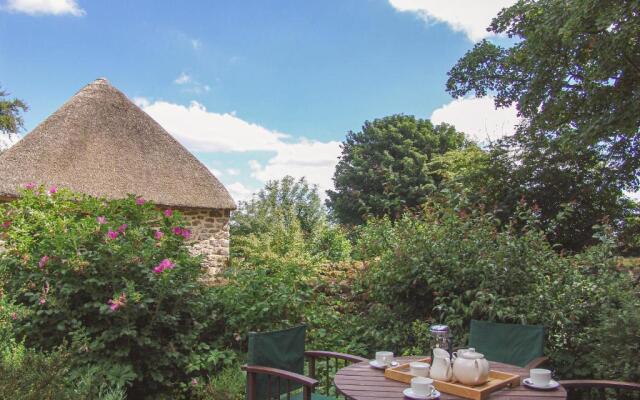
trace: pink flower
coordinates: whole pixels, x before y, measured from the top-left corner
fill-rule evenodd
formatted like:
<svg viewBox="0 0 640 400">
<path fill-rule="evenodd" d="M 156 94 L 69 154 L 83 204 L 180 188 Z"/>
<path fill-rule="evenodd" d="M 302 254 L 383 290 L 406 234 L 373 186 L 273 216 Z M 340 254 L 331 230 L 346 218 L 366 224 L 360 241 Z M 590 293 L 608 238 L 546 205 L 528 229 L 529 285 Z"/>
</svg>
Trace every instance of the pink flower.
<svg viewBox="0 0 640 400">
<path fill-rule="evenodd" d="M 14 313 L 11 313 L 11 317 L 13 320 L 17 320 L 18 317 L 16 312 L 12 312 Z"/>
<path fill-rule="evenodd" d="M 118 233 L 124 234 L 126 229 L 127 229 L 128 225 L 129 224 L 123 224 L 117 229 Z"/>
<path fill-rule="evenodd" d="M 43 297 L 42 296 L 39 300 L 39 304 L 41 304 L 42 305 L 46 303 L 46 299 Z"/>
<path fill-rule="evenodd" d="M 143 205 L 145 204 L 145 200 L 142 198 L 137 198 L 135 202 L 137 206 L 138 205 Z"/>
<path fill-rule="evenodd" d="M 157 230 L 154 233 L 154 238 L 157 240 L 161 240 L 164 235 L 165 234 L 161 231 Z"/>
<path fill-rule="evenodd" d="M 4 222 L 3 222 L 2 226 L 4 229 L 8 229 L 11 226 L 12 222 L 8 220 Z"/>
<path fill-rule="evenodd" d="M 171 217 L 173 215 L 173 211 L 170 209 L 166 209 L 164 212 L 164 216 L 167 217 Z"/>
<path fill-rule="evenodd" d="M 197 378 L 193 378 L 191 381 L 191 385 L 194 386 L 195 386 L 199 383 L 198 382 Z"/>
<path fill-rule="evenodd" d="M 36 186 L 35 182 L 31 182 L 29 183 L 28 183 L 23 187 L 28 190 L 33 190 Z"/>
<path fill-rule="evenodd" d="M 119 233 L 110 229 L 109 228 L 107 235 L 110 239 L 114 240 L 118 237 Z"/>
<path fill-rule="evenodd" d="M 172 230 L 172 232 L 176 235 L 182 236 L 185 239 L 189 239 L 191 233 L 189 229 L 178 227 L 174 227 Z"/>
<path fill-rule="evenodd" d="M 126 295 L 123 291 L 123 293 L 121 293 L 117 299 L 112 299 L 108 300 L 107 304 L 111 305 L 110 306 L 111 311 L 115 311 L 124 305 L 125 305 L 126 301 Z"/>
<path fill-rule="evenodd" d="M 40 269 L 44 268 L 47 263 L 48 263 L 49 257 L 46 255 L 42 257 L 39 262 L 38 265 Z"/>
<path fill-rule="evenodd" d="M 176 266 L 168 259 L 163 259 L 153 270 L 154 273 L 159 274 L 163 272 L 164 270 L 168 269 L 172 269 Z"/>
<path fill-rule="evenodd" d="M 57 193 L 58 190 L 56 185 L 52 185 L 49 190 L 48 192 L 50 195 L 53 194 Z"/>
<path fill-rule="evenodd" d="M 106 221 L 106 217 L 102 216 L 98 216 L 96 219 L 98 223 L 99 224 L 101 225 L 106 224 L 107 220 Z"/>
</svg>

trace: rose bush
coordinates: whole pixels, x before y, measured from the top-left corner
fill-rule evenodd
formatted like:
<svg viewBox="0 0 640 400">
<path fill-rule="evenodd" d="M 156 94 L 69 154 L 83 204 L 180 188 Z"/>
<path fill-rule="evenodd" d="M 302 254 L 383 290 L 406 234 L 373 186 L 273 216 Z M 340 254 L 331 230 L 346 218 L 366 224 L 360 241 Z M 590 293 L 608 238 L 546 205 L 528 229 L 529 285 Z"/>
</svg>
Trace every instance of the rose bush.
<svg viewBox="0 0 640 400">
<path fill-rule="evenodd" d="M 53 349 L 65 342 L 71 343 L 76 352 L 72 361 L 81 366 L 97 366 L 105 381 L 115 385 L 128 385 L 131 396 L 171 391 L 180 383 L 190 379 L 187 371 L 194 372 L 190 367 L 208 318 L 206 289 L 200 281 L 202 271 L 199 258 L 190 255 L 184 242 L 190 235 L 179 213 L 170 210 L 160 211 L 153 204 L 132 196 L 127 199 L 109 201 L 54 188 L 48 190 L 29 185 L 18 200 L 0 206 L 0 240 L 4 241 L 5 252 L 0 255 L 0 270 L 3 276 L 4 294 L 23 310 L 12 322 L 16 333 L 24 338 L 27 346 L 47 350 Z"/>
</svg>

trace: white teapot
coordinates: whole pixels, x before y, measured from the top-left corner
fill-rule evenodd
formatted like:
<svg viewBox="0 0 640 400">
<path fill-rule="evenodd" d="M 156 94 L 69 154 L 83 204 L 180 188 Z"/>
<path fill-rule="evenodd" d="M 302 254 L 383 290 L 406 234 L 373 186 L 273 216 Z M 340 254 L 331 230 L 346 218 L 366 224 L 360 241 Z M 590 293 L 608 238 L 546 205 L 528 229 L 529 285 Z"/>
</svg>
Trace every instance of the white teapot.
<svg viewBox="0 0 640 400">
<path fill-rule="evenodd" d="M 481 385 L 488 381 L 489 371 L 489 364 L 482 354 L 477 352 L 473 349 L 469 349 L 462 352 L 458 352 L 458 356 L 453 363 L 453 375 L 455 380 L 465 385 L 474 386 Z"/>
</svg>

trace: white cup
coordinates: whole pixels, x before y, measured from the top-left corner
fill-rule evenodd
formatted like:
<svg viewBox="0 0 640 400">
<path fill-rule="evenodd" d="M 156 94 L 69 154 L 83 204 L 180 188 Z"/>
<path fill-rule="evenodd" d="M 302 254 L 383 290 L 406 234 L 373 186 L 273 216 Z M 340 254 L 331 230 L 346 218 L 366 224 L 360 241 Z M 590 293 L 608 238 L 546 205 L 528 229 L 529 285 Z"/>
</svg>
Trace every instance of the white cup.
<svg viewBox="0 0 640 400">
<path fill-rule="evenodd" d="M 536 369 L 530 369 L 530 377 L 534 385 L 539 386 L 549 386 L 551 379 L 551 371 L 547 369 Z"/>
<path fill-rule="evenodd" d="M 377 363 L 381 365 L 389 365 L 393 360 L 394 356 L 393 352 L 387 351 L 379 351 L 375 353 L 375 358 Z"/>
<path fill-rule="evenodd" d="M 434 393 L 435 389 L 433 385 L 433 379 L 424 377 L 416 377 L 411 379 L 411 388 L 414 394 L 421 396 L 430 396 Z"/>
<path fill-rule="evenodd" d="M 428 377 L 429 375 L 430 369 L 430 365 L 429 363 L 419 362 L 412 362 L 408 365 L 410 365 L 410 374 L 419 377 Z"/>
</svg>

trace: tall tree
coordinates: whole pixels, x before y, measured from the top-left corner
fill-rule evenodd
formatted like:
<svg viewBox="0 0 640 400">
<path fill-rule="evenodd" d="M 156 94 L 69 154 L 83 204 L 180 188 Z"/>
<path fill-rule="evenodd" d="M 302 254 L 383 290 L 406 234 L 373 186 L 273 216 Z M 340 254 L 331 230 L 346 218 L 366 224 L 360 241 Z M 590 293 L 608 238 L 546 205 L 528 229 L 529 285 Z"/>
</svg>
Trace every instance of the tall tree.
<svg viewBox="0 0 640 400">
<path fill-rule="evenodd" d="M 429 167 L 432 156 L 465 146 L 466 141 L 464 135 L 451 126 L 444 124 L 435 126 L 428 120 L 418 119 L 413 116 L 395 115 L 372 121 L 366 121 L 359 132 L 350 131 L 342 145 L 342 153 L 333 178 L 335 190 L 327 192 L 329 197 L 327 203 L 337 220 L 346 224 L 359 224 L 368 216 L 378 216 L 387 215 L 393 218 L 400 216 L 406 210 L 418 206 L 425 202 L 428 196 L 436 190 L 442 178 Z"/>
<path fill-rule="evenodd" d="M 305 178 L 296 179 L 290 176 L 286 176 L 280 180 L 273 180 L 266 183 L 265 187 L 255 194 L 253 198 L 240 204 L 238 210 L 234 214 L 232 230 L 234 234 L 266 233 L 275 225 L 282 225 L 287 228 L 294 226 L 299 226 L 305 236 L 311 236 L 317 228 L 326 221 L 326 212 L 319 196 L 317 186 L 309 184 Z"/>
<path fill-rule="evenodd" d="M 5 91 L 0 86 L 0 136 L 7 136 L 18 133 L 24 128 L 21 113 L 28 110 L 26 103 L 21 100 L 16 98 L 10 99 L 9 97 L 9 93 Z"/>
<path fill-rule="evenodd" d="M 544 135 L 547 140 L 557 142 L 557 148 L 570 147 L 584 153 L 595 151 L 604 155 L 603 159 L 611 175 L 631 188 L 637 188 L 640 162 L 640 0 L 520 0 L 514 5 L 501 11 L 487 30 L 518 40 L 512 47 L 504 48 L 485 40 L 479 43 L 450 70 L 446 89 L 456 98 L 473 92 L 477 96 L 494 95 L 496 107 L 505 107 L 515 104 L 520 114 L 527 121 L 518 129 L 518 135 L 528 141 Z"/>
<path fill-rule="evenodd" d="M 595 226 L 605 221 L 620 225 L 628 212 L 629 202 L 624 198 L 622 188 L 613 182 L 600 153 L 595 151 L 562 147 L 540 135 L 537 140 L 524 143 L 509 139 L 497 142 L 485 150 L 471 146 L 463 150 L 450 152 L 436 158 L 434 164 L 446 178 L 445 186 L 451 187 L 457 192 L 464 192 L 471 202 L 480 203 L 495 211 L 504 222 L 508 221 L 516 211 L 520 202 L 525 201 L 535 209 L 543 226 L 547 231 L 549 240 L 563 249 L 577 251 L 597 241 L 593 238 Z"/>
<path fill-rule="evenodd" d="M 27 106 L 22 100 L 14 98 L 10 100 L 9 94 L 0 87 L 0 153 L 13 144 L 18 138 L 18 134 L 23 128 L 23 120 L 21 114 L 29 108 Z"/>
</svg>

